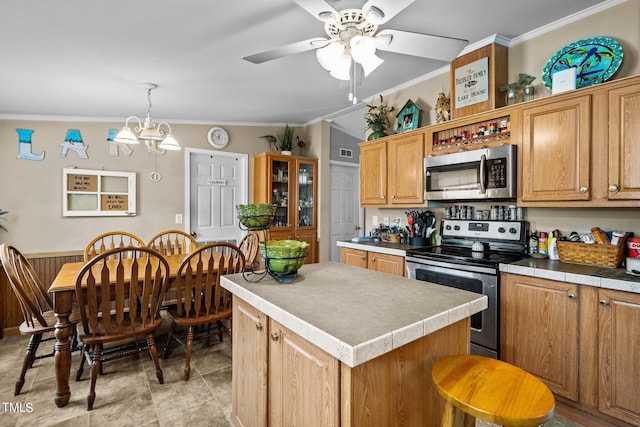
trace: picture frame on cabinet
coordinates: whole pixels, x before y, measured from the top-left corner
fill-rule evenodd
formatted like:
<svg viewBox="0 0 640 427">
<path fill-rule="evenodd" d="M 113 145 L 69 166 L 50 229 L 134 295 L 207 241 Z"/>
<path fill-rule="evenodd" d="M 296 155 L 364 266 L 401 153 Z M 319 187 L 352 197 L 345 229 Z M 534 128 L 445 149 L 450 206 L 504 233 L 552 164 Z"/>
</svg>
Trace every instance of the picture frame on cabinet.
<svg viewBox="0 0 640 427">
<path fill-rule="evenodd" d="M 396 116 L 397 120 L 397 128 L 396 132 L 399 133 L 411 130 L 418 128 L 420 111 L 421 111 L 421 108 L 415 104 L 410 98 L 405 104 L 400 111 Z"/>
</svg>

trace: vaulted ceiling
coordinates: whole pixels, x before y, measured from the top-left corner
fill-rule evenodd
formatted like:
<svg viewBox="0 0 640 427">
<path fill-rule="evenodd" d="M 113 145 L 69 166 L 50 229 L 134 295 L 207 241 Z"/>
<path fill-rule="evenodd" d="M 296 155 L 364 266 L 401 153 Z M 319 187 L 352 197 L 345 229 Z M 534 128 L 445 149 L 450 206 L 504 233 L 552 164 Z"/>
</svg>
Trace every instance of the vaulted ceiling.
<svg viewBox="0 0 640 427">
<path fill-rule="evenodd" d="M 147 108 L 147 82 L 160 86 L 152 92 L 152 113 L 155 118 L 187 122 L 273 124 L 290 123 L 302 124 L 350 108 L 347 84 L 333 78 L 319 65 L 313 50 L 255 65 L 241 58 L 248 55 L 313 37 L 325 37 L 322 23 L 293 0 L 248 0 L 228 2 L 208 0 L 115 0 L 96 2 L 81 0 L 22 0 L 0 2 L 0 115 L 30 115 L 121 119 L 132 114 L 143 116 Z M 526 1 L 498 0 L 471 1 L 467 0 L 417 0 L 380 27 L 465 39 L 473 43 L 496 34 L 513 38 L 603 2 L 599 0 L 548 0 Z M 384 63 L 358 84 L 357 91 L 359 99 L 365 99 L 446 66 L 447 62 L 383 51 L 378 51 Z M 327 0 L 336 9 L 359 8 L 366 2 L 349 0 Z"/>
</svg>

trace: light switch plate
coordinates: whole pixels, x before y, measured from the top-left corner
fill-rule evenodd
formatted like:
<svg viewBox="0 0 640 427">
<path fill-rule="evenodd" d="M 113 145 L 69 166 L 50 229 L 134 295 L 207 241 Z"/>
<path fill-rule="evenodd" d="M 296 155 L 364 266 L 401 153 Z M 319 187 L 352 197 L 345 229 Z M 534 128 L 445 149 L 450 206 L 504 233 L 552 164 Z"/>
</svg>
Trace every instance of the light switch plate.
<svg viewBox="0 0 640 427">
<path fill-rule="evenodd" d="M 175 223 L 178 224 L 182 224 L 183 222 L 183 215 L 181 214 L 176 214 L 175 217 Z"/>
</svg>

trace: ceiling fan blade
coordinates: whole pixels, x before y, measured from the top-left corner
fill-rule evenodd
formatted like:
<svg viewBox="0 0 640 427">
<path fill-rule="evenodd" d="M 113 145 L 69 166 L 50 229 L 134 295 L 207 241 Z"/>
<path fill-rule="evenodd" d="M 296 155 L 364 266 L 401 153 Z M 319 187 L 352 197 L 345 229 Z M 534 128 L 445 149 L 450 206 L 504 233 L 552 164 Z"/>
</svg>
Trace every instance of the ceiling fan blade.
<svg viewBox="0 0 640 427">
<path fill-rule="evenodd" d="M 383 41 L 378 44 L 378 49 L 398 53 L 446 61 L 451 61 L 457 56 L 468 43 L 468 40 L 410 32 L 395 30 L 383 30 L 376 35 L 376 39 Z M 388 44 L 383 43 L 388 41 Z"/>
<path fill-rule="evenodd" d="M 416 0 L 369 0 L 363 5 L 362 9 L 363 15 L 374 22 L 379 25 L 388 21 L 414 2 Z"/>
<path fill-rule="evenodd" d="M 282 46 L 244 57 L 242 58 L 245 60 L 257 64 L 265 62 L 282 57 L 296 54 L 323 47 L 327 45 L 332 40 L 321 38 L 312 38 L 306 40 Z"/>
<path fill-rule="evenodd" d="M 296 3 L 316 18 L 324 22 L 332 16 L 339 21 L 339 13 L 329 4 L 325 1 L 321 0 L 295 0 Z"/>
</svg>

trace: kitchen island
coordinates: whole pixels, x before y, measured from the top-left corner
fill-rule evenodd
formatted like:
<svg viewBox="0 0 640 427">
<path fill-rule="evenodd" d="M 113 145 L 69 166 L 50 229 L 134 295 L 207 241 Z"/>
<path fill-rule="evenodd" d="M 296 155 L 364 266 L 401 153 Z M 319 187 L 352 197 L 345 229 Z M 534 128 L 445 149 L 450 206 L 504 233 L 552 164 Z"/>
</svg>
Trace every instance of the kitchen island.
<svg viewBox="0 0 640 427">
<path fill-rule="evenodd" d="M 486 308 L 487 300 L 485 296 L 332 262 L 304 265 L 293 284 L 280 284 L 268 276 L 256 283 L 251 283 L 241 274 L 222 276 L 222 286 L 234 293 L 233 332 L 233 421 L 236 426 L 320 425 L 325 426 L 410 426 L 439 425 L 443 403 L 432 384 L 431 367 L 435 360 L 446 355 L 469 353 L 470 316 Z"/>
</svg>

